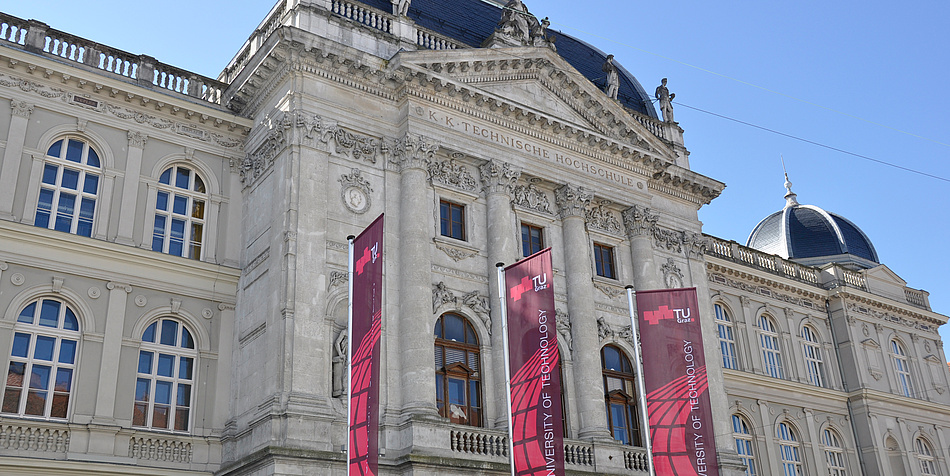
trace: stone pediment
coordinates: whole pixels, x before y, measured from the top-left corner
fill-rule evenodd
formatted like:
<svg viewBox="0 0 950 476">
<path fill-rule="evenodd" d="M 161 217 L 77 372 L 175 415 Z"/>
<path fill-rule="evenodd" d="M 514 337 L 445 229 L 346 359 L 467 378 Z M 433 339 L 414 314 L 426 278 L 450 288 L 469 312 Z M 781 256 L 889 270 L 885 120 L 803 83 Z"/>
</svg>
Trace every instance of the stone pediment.
<svg viewBox="0 0 950 476">
<path fill-rule="evenodd" d="M 611 99 L 556 53 L 548 48 L 521 47 L 462 50 L 401 52 L 394 60 L 393 69 L 406 68 L 417 74 L 441 81 L 443 88 L 451 88 L 449 94 L 479 96 L 512 113 L 536 116 L 536 120 L 574 128 L 632 145 L 670 161 L 674 160 L 675 155 L 667 142 L 657 136 L 662 134 L 664 123 L 654 118 L 628 110 L 615 100 Z"/>
<path fill-rule="evenodd" d="M 874 268 L 867 270 L 867 274 L 868 278 L 872 278 L 896 286 L 903 287 L 908 284 L 898 275 L 888 267 L 882 264 Z"/>
</svg>

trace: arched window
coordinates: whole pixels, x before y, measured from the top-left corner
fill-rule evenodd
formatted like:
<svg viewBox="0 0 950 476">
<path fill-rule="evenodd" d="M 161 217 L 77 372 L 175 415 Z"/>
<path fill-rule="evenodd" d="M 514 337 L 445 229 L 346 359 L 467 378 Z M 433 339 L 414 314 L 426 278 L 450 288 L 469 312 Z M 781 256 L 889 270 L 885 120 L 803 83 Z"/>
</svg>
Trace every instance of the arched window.
<svg viewBox="0 0 950 476">
<path fill-rule="evenodd" d="M 139 356 L 133 408 L 133 426 L 188 432 L 191 418 L 197 355 L 196 347 L 192 335 L 185 326 L 175 319 L 166 318 L 155 322 L 148 326 L 143 333 Z"/>
<path fill-rule="evenodd" d="M 449 419 L 454 423 L 475 426 L 482 426 L 481 383 L 480 360 L 478 338 L 472 325 L 463 317 L 449 312 L 438 319 L 435 326 L 435 347 L 436 393 L 437 404 L 440 415 Z"/>
<path fill-rule="evenodd" d="M 838 433 L 830 428 L 826 428 L 821 434 L 821 443 L 825 448 L 825 460 L 828 464 L 828 476 L 846 476 L 847 472 L 844 465 L 844 449 L 841 445 L 841 438 L 838 437 Z"/>
<path fill-rule="evenodd" d="M 799 440 L 794 431 L 788 424 L 783 422 L 779 424 L 777 431 L 779 442 L 781 457 L 781 462 L 784 476 L 801 476 L 804 474 Z"/>
<path fill-rule="evenodd" d="M 71 391 L 78 356 L 79 322 L 74 311 L 63 302 L 50 298 L 43 298 L 30 303 L 20 313 L 14 328 L 13 343 L 2 405 L 2 412 L 24 416 L 31 416 L 66 419 L 68 415 Z"/>
<path fill-rule="evenodd" d="M 784 378 L 784 373 L 781 360 L 781 353 L 779 343 L 779 339 L 775 324 L 770 317 L 766 315 L 762 315 L 759 322 L 760 330 L 760 343 L 763 355 L 764 369 L 767 375 L 777 378 Z"/>
<path fill-rule="evenodd" d="M 824 386 L 823 363 L 821 354 L 820 343 L 817 332 L 809 326 L 803 326 L 801 336 L 803 340 L 803 351 L 809 382 L 813 385 L 821 387 Z"/>
<path fill-rule="evenodd" d="M 53 143 L 48 149 L 44 166 L 34 221 L 35 226 L 91 237 L 101 172 L 100 160 L 96 151 L 86 142 L 77 138 L 63 138 Z"/>
<path fill-rule="evenodd" d="M 922 475 L 937 475 L 934 453 L 930 444 L 922 438 L 917 438 L 915 443 L 916 455 L 920 465 Z"/>
<path fill-rule="evenodd" d="M 641 446 L 636 394 L 635 375 L 630 361 L 621 349 L 612 345 L 607 345 L 602 349 L 601 356 L 606 408 L 609 428 L 613 438 L 625 444 Z"/>
<path fill-rule="evenodd" d="M 193 259 L 200 259 L 204 234 L 206 207 L 208 199 L 205 183 L 197 173 L 188 167 L 177 165 L 168 168 L 160 176 L 157 195 L 152 242 L 152 250 Z"/>
<path fill-rule="evenodd" d="M 894 371 L 897 375 L 897 385 L 901 395 L 908 397 L 914 397 L 914 385 L 911 381 L 910 376 L 910 366 L 907 361 L 907 352 L 904 351 L 904 346 L 896 340 L 891 340 L 891 359 L 894 363 Z"/>
<path fill-rule="evenodd" d="M 738 369 L 736 353 L 736 348 L 732 322 L 728 313 L 723 306 L 719 304 L 714 305 L 718 335 L 723 363 L 723 368 L 734 369 Z"/>
<path fill-rule="evenodd" d="M 757 476 L 757 473 L 753 447 L 753 438 L 749 426 L 744 418 L 738 415 L 732 415 L 733 430 L 733 434 L 736 445 L 737 452 L 742 461 L 747 467 L 745 474 L 747 476 Z"/>
</svg>

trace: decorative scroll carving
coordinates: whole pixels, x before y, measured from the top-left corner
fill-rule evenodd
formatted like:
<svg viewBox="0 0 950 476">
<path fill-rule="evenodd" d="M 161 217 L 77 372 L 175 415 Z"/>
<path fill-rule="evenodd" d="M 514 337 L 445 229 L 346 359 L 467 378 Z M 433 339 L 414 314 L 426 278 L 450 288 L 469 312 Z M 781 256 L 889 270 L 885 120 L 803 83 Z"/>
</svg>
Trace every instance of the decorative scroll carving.
<svg viewBox="0 0 950 476">
<path fill-rule="evenodd" d="M 568 313 L 559 309 L 556 309 L 556 314 L 557 329 L 560 334 L 566 343 L 569 351 L 573 352 L 573 341 L 571 328 L 572 324 Z"/>
<path fill-rule="evenodd" d="M 437 242 L 436 244 L 436 248 L 442 251 L 456 262 L 458 262 L 472 257 L 477 255 L 479 251 L 449 245 Z"/>
<path fill-rule="evenodd" d="M 594 287 L 599 290 L 610 299 L 615 299 L 620 296 L 624 294 L 623 290 L 616 287 L 598 283 L 594 282 Z"/>
<path fill-rule="evenodd" d="M 520 168 L 515 167 L 506 162 L 492 160 L 481 165 L 479 168 L 483 189 L 486 195 L 496 193 L 512 194 L 516 183 L 521 174 Z"/>
<path fill-rule="evenodd" d="M 599 230 L 605 232 L 619 235 L 623 234 L 623 227 L 613 211 L 608 208 L 612 202 L 609 200 L 599 200 L 596 205 L 586 211 L 586 222 L 589 229 Z"/>
<path fill-rule="evenodd" d="M 555 197 L 560 217 L 563 219 L 570 217 L 585 217 L 586 213 L 586 209 L 593 197 L 592 193 L 584 187 L 574 187 L 569 184 L 566 184 L 555 190 Z"/>
<path fill-rule="evenodd" d="M 348 272 L 338 271 L 331 271 L 330 276 L 328 287 L 328 290 L 334 287 L 348 282 Z"/>
<path fill-rule="evenodd" d="M 137 131 L 128 131 L 128 141 L 130 147 L 135 147 L 140 149 L 144 149 L 147 141 L 148 137 L 147 135 Z"/>
<path fill-rule="evenodd" d="M 436 151 L 441 147 L 441 143 L 433 139 L 421 135 L 409 133 L 401 138 L 385 141 L 383 147 L 383 151 L 389 155 L 389 162 L 400 171 L 415 168 L 425 170 L 427 165 L 432 159 Z"/>
<path fill-rule="evenodd" d="M 550 209 L 550 202 L 548 196 L 535 185 L 542 180 L 537 178 L 530 178 L 523 184 L 515 185 L 513 193 L 513 204 L 530 210 L 547 214 L 553 214 Z"/>
<path fill-rule="evenodd" d="M 372 189 L 368 181 L 362 176 L 362 172 L 356 168 L 352 168 L 350 174 L 341 175 L 339 181 L 342 185 L 341 198 L 345 206 L 354 213 L 360 214 L 364 213 L 370 209 L 372 203 L 371 196 Z"/>
<path fill-rule="evenodd" d="M 667 230 L 659 227 L 653 227 L 653 233 L 655 246 L 665 248 L 666 250 L 679 253 L 683 251 L 682 244 L 682 232 L 676 232 L 671 230 Z"/>
<path fill-rule="evenodd" d="M 659 219 L 659 215 L 653 213 L 651 209 L 643 206 L 635 205 L 623 212 L 622 216 L 628 237 L 632 238 L 637 236 L 652 235 Z"/>
<path fill-rule="evenodd" d="M 435 182 L 464 191 L 473 192 L 477 192 L 477 182 L 465 166 L 456 162 L 455 157 L 446 161 L 432 161 L 428 165 L 429 178 L 431 182 Z"/>
</svg>

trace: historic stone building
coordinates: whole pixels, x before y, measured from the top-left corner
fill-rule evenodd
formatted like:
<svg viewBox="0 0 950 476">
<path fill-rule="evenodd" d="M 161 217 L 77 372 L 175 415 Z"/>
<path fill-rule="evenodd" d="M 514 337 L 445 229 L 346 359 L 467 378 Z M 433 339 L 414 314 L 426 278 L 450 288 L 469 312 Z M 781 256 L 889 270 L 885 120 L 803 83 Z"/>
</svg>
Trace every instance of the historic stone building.
<svg viewBox="0 0 950 476">
<path fill-rule="evenodd" d="M 600 50 L 550 29 L 518 0 L 503 5 L 485 1 L 281 0 L 216 80 L 60 31 L 40 22 L 0 15 L 0 344 L 0 360 L 6 364 L 0 413 L 0 474 L 150 474 L 344 474 L 347 238 L 386 213 L 380 456 L 382 474 L 507 474 L 504 374 L 495 266 L 545 247 L 553 247 L 559 342 L 563 358 L 565 450 L 571 474 L 645 475 L 629 360 L 634 348 L 623 288 L 696 287 L 701 297 L 721 474 L 948 475 L 950 383 L 937 327 L 948 319 L 930 310 L 926 293 L 911 288 L 883 264 L 862 231 L 838 215 L 798 204 L 789 184 L 786 208 L 759 224 L 746 246 L 702 234 L 696 211 L 719 195 L 725 184 L 689 170 L 689 156 L 664 85 L 656 90 L 661 116 L 636 78 Z"/>
</svg>

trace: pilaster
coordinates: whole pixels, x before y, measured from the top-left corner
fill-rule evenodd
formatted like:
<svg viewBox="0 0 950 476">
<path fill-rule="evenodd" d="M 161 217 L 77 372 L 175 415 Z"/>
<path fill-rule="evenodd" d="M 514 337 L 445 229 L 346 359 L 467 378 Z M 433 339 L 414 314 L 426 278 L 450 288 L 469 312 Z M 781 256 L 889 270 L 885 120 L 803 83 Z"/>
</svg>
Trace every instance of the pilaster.
<svg viewBox="0 0 950 476">
<path fill-rule="evenodd" d="M 116 242 L 127 245 L 134 245 L 133 234 L 137 206 L 139 180 L 141 172 L 141 162 L 148 136 L 140 132 L 128 131 L 128 148 L 126 166 L 119 213 L 119 218 Z"/>
<path fill-rule="evenodd" d="M 128 284 L 115 282 L 109 282 L 106 286 L 109 291 L 102 350 L 103 354 L 99 371 L 99 386 L 95 406 L 95 413 L 93 419 L 94 423 L 105 424 L 114 423 L 114 416 L 118 383 L 119 364 L 121 355 L 122 341 L 128 296 L 132 291 L 132 286 Z"/>
<path fill-rule="evenodd" d="M 4 191 L 0 196 L 0 219 L 16 220 L 13 214 L 14 199 L 17 195 L 16 190 L 17 180 L 21 163 L 26 132 L 29 121 L 29 117 L 35 107 L 25 102 L 14 99 L 11 101 L 12 115 L 7 136 L 7 141 L 0 167 L 0 190 Z"/>
</svg>

